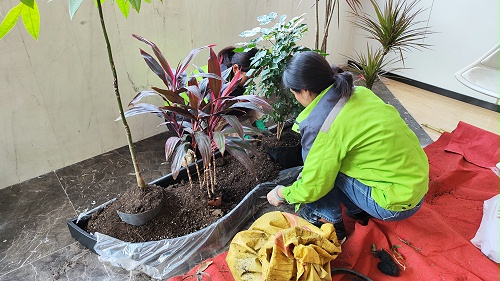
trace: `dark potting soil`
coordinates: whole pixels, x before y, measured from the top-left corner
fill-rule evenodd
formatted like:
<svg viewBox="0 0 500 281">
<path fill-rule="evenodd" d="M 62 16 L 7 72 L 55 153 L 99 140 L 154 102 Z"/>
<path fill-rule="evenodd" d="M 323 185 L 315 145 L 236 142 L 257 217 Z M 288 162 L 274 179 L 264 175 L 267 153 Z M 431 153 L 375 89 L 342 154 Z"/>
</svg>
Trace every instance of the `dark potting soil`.
<svg viewBox="0 0 500 281">
<path fill-rule="evenodd" d="M 282 131 L 281 138 L 278 140 L 276 136 L 276 132 L 267 137 L 262 140 L 262 144 L 263 146 L 272 147 L 292 147 L 296 146 L 300 144 L 301 140 L 300 134 L 295 132 L 290 129 L 292 128 L 287 128 Z"/>
<path fill-rule="evenodd" d="M 257 147 L 257 154 L 251 159 L 256 170 L 257 178 L 234 158 L 227 154 L 221 159 L 217 160 L 216 176 L 217 180 L 215 194 L 222 196 L 222 204 L 217 207 L 209 206 L 206 188 L 201 188 L 195 177 L 192 188 L 187 179 L 178 184 L 163 188 L 166 201 L 160 213 L 151 221 L 141 226 L 133 226 L 121 221 L 115 210 L 120 206 L 119 199 L 105 207 L 102 211 L 95 213 L 89 221 L 86 231 L 90 233 L 99 232 L 127 242 L 141 242 L 175 238 L 197 231 L 211 224 L 232 210 L 258 183 L 275 180 L 282 168 L 268 157 L 261 145 Z M 131 189 L 139 189 L 134 185 Z"/>
</svg>

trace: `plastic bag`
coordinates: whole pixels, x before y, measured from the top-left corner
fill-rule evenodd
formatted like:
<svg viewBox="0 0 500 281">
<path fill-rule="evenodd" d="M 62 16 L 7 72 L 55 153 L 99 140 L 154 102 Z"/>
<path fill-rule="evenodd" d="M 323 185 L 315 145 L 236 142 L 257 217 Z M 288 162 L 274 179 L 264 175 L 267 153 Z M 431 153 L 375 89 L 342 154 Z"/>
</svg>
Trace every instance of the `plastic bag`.
<svg viewBox="0 0 500 281">
<path fill-rule="evenodd" d="M 484 202 L 483 211 L 483 215 L 481 223 L 475 237 L 471 239 L 471 243 L 477 247 L 489 258 L 499 264 L 499 223 L 500 219 L 499 200 L 499 195 L 497 195 L 485 201 Z"/>
<path fill-rule="evenodd" d="M 140 243 L 125 242 L 101 233 L 94 233 L 97 240 L 93 249 L 99 256 L 99 260 L 130 271 L 141 271 L 156 279 L 165 279 L 176 275 L 183 274 L 203 260 L 221 253 L 224 247 L 255 213 L 260 209 L 263 204 L 268 204 L 266 194 L 278 184 L 284 185 L 294 181 L 302 167 L 296 167 L 280 171 L 278 178 L 274 181 L 260 184 L 247 194 L 233 210 L 209 226 L 193 233 L 180 237 Z"/>
</svg>

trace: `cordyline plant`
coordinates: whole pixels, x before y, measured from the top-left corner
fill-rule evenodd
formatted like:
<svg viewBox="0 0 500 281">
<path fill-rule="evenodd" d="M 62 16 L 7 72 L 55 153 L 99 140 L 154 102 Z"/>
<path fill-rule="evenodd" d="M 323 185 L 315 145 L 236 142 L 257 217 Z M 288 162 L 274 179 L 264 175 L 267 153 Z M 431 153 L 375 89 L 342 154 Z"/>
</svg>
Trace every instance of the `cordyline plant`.
<svg viewBox="0 0 500 281">
<path fill-rule="evenodd" d="M 310 49 L 296 44 L 308 30 L 307 25 L 303 22 L 303 15 L 294 18 L 286 22 L 286 15 L 282 15 L 277 19 L 277 13 L 273 12 L 268 15 L 261 15 L 256 19 L 260 22 L 260 26 L 243 32 L 239 35 L 246 38 L 257 36 L 248 42 L 238 44 L 243 46 L 234 51 L 246 51 L 255 47 L 259 50 L 252 59 L 251 65 L 251 69 L 246 75 L 255 77 L 246 82 L 252 87 L 248 87 L 249 91 L 253 93 L 258 89 L 259 94 L 273 101 L 272 105 L 273 111 L 270 116 L 277 126 L 277 138 L 280 139 L 285 122 L 288 118 L 295 118 L 303 108 L 296 100 L 282 85 L 282 76 L 287 62 L 295 53 L 305 51 L 310 51 Z M 268 28 L 261 27 L 270 24 L 274 25 Z"/>
<path fill-rule="evenodd" d="M 147 113 L 152 113 L 167 121 L 161 124 L 166 124 L 175 135 L 168 138 L 165 144 L 166 160 L 172 159 L 171 163 L 172 175 L 176 178 L 187 157 L 194 156 L 197 171 L 201 188 L 206 187 L 209 197 L 213 197 L 217 179 L 215 172 L 215 154 L 218 150 L 222 155 L 227 151 L 250 171 L 255 174 L 250 158 L 246 151 L 254 151 L 253 146 L 244 139 L 244 133 L 260 134 L 252 129 L 242 125 L 236 116 L 229 113 L 249 109 L 262 111 L 272 109 L 265 99 L 255 95 L 229 96 L 240 82 L 240 72 L 236 73 L 230 82 L 226 82 L 222 77 L 220 64 L 211 45 L 206 46 L 192 50 L 186 58 L 173 71 L 162 53 L 154 43 L 140 36 L 132 35 L 151 47 L 155 57 L 142 50 L 140 52 L 149 67 L 165 83 L 166 89 L 155 87 L 150 90 L 141 92 L 134 97 L 130 103 L 131 108 L 124 113 L 126 117 Z M 188 65 L 198 52 L 205 48 L 209 48 L 208 73 L 198 68 L 199 73 L 189 76 L 185 74 Z M 138 103 L 142 98 L 153 95 L 161 97 L 166 105 L 158 106 L 147 103 Z M 195 152 L 199 152 L 203 161 L 203 177 L 198 166 Z M 190 184 L 193 184 L 189 169 L 187 168 Z M 197 77 L 205 78 L 198 82 Z"/>
<path fill-rule="evenodd" d="M 427 26 L 417 26 L 426 22 L 417 20 L 417 16 L 425 10 L 421 8 L 415 10 L 416 6 L 421 0 L 416 0 L 409 2 L 401 0 L 387 0 L 383 8 L 379 6 L 375 0 L 370 0 L 376 15 L 376 19 L 365 12 L 357 11 L 351 12 L 355 19 L 352 23 L 357 27 L 367 32 L 367 38 L 375 40 L 379 42 L 380 46 L 374 51 L 367 45 L 367 55 L 358 54 L 355 58 L 351 58 L 357 66 L 357 72 L 361 74 L 365 80 L 367 88 L 371 88 L 380 75 L 392 70 L 401 69 L 399 68 L 383 69 L 387 66 L 400 61 L 404 64 L 404 59 L 403 52 L 418 49 L 427 49 L 431 46 L 422 42 L 426 37 L 434 32 L 429 31 Z M 392 51 L 398 55 L 398 58 L 390 60 L 386 62 L 386 55 Z"/>
</svg>

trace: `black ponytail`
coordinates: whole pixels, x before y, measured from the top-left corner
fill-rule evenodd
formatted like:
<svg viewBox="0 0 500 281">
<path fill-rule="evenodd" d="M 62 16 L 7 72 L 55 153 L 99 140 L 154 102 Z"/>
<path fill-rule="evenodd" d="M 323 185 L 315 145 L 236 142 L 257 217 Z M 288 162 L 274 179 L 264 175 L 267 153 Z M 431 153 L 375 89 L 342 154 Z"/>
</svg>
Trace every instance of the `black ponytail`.
<svg viewBox="0 0 500 281">
<path fill-rule="evenodd" d="M 218 56 L 219 62 L 224 66 L 223 70 L 231 67 L 235 64 L 239 66 L 240 70 L 243 72 L 248 72 L 250 69 L 251 60 L 255 55 L 259 49 L 253 48 L 246 52 L 234 52 L 235 48 L 234 46 L 229 46 L 219 51 Z"/>
<path fill-rule="evenodd" d="M 295 54 L 286 65 L 282 80 L 285 87 L 295 91 L 306 90 L 319 94 L 320 93 L 329 86 L 333 84 L 335 89 L 338 91 L 341 97 L 349 98 L 352 94 L 353 90 L 353 75 L 349 72 L 345 72 L 340 68 L 334 65 L 329 65 L 325 58 L 316 52 L 309 51 Z"/>
<path fill-rule="evenodd" d="M 354 79 L 353 81 L 353 76 L 350 72 L 346 72 L 342 71 L 334 75 L 334 81 L 335 79 L 334 85 L 335 89 L 339 92 L 341 98 L 342 97 L 343 97 L 347 99 L 352 95 L 353 89 L 353 85 Z"/>
</svg>

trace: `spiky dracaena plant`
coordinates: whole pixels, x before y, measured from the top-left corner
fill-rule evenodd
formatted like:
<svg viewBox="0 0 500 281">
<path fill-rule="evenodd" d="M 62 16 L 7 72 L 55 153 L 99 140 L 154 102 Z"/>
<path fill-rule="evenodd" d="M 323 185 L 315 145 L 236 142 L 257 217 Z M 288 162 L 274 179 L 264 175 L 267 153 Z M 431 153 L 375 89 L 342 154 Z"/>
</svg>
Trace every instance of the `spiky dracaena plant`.
<svg viewBox="0 0 500 281">
<path fill-rule="evenodd" d="M 429 30 L 427 26 L 420 26 L 426 21 L 417 20 L 418 15 L 422 13 L 424 9 L 416 7 L 420 0 L 416 0 L 409 2 L 401 0 L 387 0 L 383 8 L 374 0 L 369 0 L 376 14 L 375 18 L 363 11 L 357 11 L 351 12 L 355 20 L 351 22 L 357 27 L 367 32 L 367 38 L 375 40 L 382 46 L 374 52 L 367 48 L 367 54 L 362 56 L 358 54 L 356 58 L 351 58 L 354 62 L 360 66 L 360 73 L 366 80 L 375 82 L 382 70 L 376 71 L 375 65 L 383 67 L 402 60 L 404 68 L 404 59 L 403 52 L 407 52 L 416 49 L 428 48 L 431 46 L 423 42 L 426 37 L 434 32 Z M 391 51 L 396 52 L 400 58 L 385 62 L 387 54 Z M 366 63 L 373 63 L 367 66 Z"/>
<path fill-rule="evenodd" d="M 210 45 L 192 50 L 188 56 L 178 66 L 176 70 L 171 70 L 169 65 L 162 53 L 154 43 L 134 34 L 134 37 L 147 44 L 152 48 L 156 59 L 145 51 L 140 51 L 144 59 L 153 72 L 158 75 L 165 85 L 166 89 L 152 87 L 152 91 L 143 91 L 134 97 L 130 103 L 131 108 L 124 113 L 126 117 L 147 113 L 152 113 L 166 120 L 165 124 L 169 125 L 176 134 L 167 139 L 165 146 L 166 160 L 172 159 L 171 166 L 173 178 L 176 178 L 186 157 L 191 149 L 201 155 L 203 162 L 203 177 L 196 164 L 199 177 L 200 187 L 206 186 L 208 195 L 212 197 L 217 181 L 215 170 L 215 153 L 218 149 L 223 156 L 226 150 L 245 167 L 255 175 L 254 169 L 247 151 L 253 151 L 253 146 L 244 139 L 244 133 L 260 134 L 252 129 L 242 125 L 236 116 L 229 113 L 246 109 L 262 111 L 272 109 L 266 100 L 256 95 L 229 96 L 240 82 L 240 72 L 236 73 L 230 82 L 226 82 L 222 77 L 220 64 L 215 53 Z M 185 71 L 188 65 L 197 53 L 204 48 L 209 48 L 208 73 L 199 69 L 199 74 L 187 76 Z M 151 95 L 160 96 L 166 105 L 161 106 L 145 103 L 137 103 L 143 98 Z M 196 76 L 204 78 L 199 84 Z M 185 93 L 185 99 L 179 95 Z"/>
<path fill-rule="evenodd" d="M 399 69 L 394 67 L 390 68 L 388 67 L 394 63 L 395 59 L 387 60 L 384 59 L 384 50 L 380 48 L 374 50 L 367 45 L 367 49 L 366 54 L 356 52 L 356 62 L 355 66 L 356 68 L 354 71 L 360 74 L 360 79 L 364 80 L 367 88 L 371 89 L 378 78 L 385 73 Z"/>
</svg>

